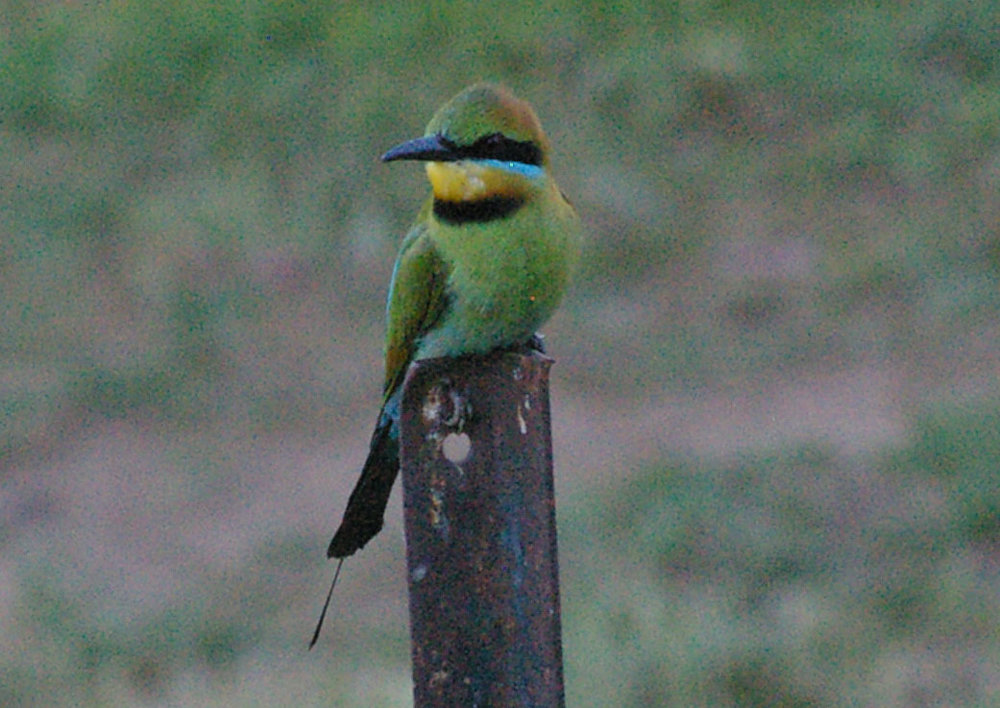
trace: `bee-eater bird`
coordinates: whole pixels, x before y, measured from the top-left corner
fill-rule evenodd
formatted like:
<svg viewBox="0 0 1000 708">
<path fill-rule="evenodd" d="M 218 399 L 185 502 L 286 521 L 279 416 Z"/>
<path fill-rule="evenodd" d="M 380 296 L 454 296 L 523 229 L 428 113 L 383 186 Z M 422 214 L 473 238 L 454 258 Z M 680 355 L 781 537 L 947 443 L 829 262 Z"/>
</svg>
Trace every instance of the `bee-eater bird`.
<svg viewBox="0 0 1000 708">
<path fill-rule="evenodd" d="M 476 84 L 460 92 L 434 114 L 423 136 L 398 145 L 382 155 L 382 161 L 423 160 L 433 190 L 402 243 L 393 272 L 388 298 L 384 380 L 382 405 L 361 475 L 348 501 L 344 517 L 329 546 L 326 556 L 341 559 L 310 646 L 315 644 L 344 558 L 361 548 L 382 529 L 384 512 L 399 468 L 399 424 L 402 384 L 409 365 L 418 359 L 459 356 L 524 345 L 538 347 L 534 333 L 555 311 L 581 250 L 578 217 L 550 174 L 549 143 L 531 106 L 496 84 Z"/>
</svg>

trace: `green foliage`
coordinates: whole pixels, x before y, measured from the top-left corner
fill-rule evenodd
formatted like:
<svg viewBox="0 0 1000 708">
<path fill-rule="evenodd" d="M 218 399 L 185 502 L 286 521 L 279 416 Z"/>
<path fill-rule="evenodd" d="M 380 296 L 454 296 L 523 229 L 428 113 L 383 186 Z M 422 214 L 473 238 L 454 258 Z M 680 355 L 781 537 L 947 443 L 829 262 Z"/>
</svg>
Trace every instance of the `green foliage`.
<svg viewBox="0 0 1000 708">
<path fill-rule="evenodd" d="M 590 520 L 574 519 L 569 544 L 583 534 L 589 547 L 586 564 L 568 571 L 573 582 L 565 593 L 568 659 L 571 702 L 578 705 L 625 705 L 802 706 L 848 704 L 905 705 L 913 694 L 958 705 L 985 705 L 994 697 L 988 672 L 967 671 L 958 679 L 953 672 L 980 649 L 995 653 L 990 633 L 1000 617 L 994 557 L 997 547 L 997 408 L 970 414 L 932 416 L 917 425 L 929 433 L 903 449 L 874 458 L 844 458 L 819 445 L 773 454 L 746 454 L 728 465 L 677 461 L 652 468 L 609 497 L 578 511 Z"/>
<path fill-rule="evenodd" d="M 951 502 L 951 512 L 944 519 L 946 529 L 961 543 L 990 548 L 1000 544 L 1000 487 L 997 483 L 996 465 L 1000 458 L 1000 411 L 973 408 L 961 410 L 943 410 L 919 422 L 915 430 L 916 442 L 911 450 L 894 462 L 898 470 L 907 472 L 917 478 L 938 486 Z"/>
</svg>

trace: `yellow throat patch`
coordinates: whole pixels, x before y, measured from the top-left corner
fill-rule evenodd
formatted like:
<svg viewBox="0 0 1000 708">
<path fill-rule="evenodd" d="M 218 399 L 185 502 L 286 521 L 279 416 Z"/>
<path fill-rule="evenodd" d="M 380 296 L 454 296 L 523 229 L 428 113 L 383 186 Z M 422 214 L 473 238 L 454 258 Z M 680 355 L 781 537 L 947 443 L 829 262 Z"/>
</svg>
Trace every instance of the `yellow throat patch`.
<svg viewBox="0 0 1000 708">
<path fill-rule="evenodd" d="M 425 166 L 436 199 L 451 202 L 471 202 L 493 197 L 519 197 L 524 195 L 525 188 L 518 176 L 496 167 L 466 160 L 451 162 L 427 162 Z"/>
</svg>

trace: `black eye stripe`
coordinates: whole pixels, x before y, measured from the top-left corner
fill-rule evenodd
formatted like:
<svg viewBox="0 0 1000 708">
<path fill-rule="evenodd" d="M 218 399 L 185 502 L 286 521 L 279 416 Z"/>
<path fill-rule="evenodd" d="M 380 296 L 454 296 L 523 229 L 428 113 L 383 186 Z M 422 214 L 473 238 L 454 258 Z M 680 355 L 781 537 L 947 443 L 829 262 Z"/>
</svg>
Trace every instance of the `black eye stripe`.
<svg viewBox="0 0 1000 708">
<path fill-rule="evenodd" d="M 516 141 L 500 133 L 495 133 L 479 139 L 467 146 L 459 146 L 442 136 L 442 140 L 453 146 L 453 150 L 457 159 L 489 159 L 512 162 L 518 162 L 538 166 L 543 162 L 540 148 L 534 143 L 530 141 Z"/>
</svg>

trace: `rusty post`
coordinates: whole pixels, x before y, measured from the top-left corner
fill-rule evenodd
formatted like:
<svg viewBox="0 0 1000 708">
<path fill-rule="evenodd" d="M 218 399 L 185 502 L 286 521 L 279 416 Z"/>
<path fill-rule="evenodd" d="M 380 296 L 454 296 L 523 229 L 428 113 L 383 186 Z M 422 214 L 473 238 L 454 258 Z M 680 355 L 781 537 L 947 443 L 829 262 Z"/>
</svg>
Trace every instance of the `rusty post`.
<svg viewBox="0 0 1000 708">
<path fill-rule="evenodd" d="M 548 379 L 551 360 L 537 353 L 496 352 L 490 355 L 420 361 L 408 371 L 402 403 L 401 444 L 415 704 L 416 708 L 436 706 L 564 706 Z"/>
</svg>

